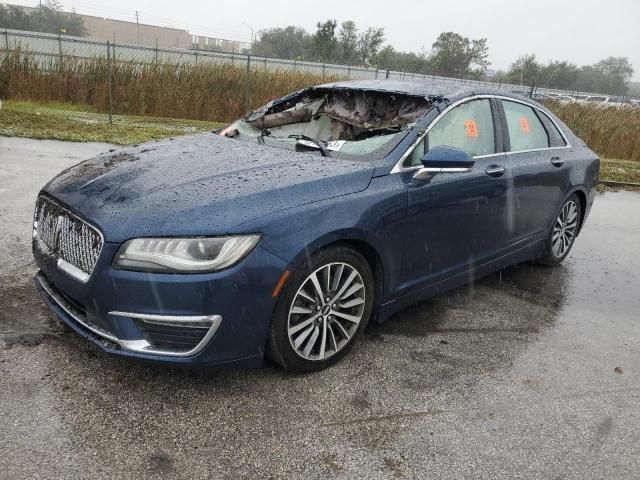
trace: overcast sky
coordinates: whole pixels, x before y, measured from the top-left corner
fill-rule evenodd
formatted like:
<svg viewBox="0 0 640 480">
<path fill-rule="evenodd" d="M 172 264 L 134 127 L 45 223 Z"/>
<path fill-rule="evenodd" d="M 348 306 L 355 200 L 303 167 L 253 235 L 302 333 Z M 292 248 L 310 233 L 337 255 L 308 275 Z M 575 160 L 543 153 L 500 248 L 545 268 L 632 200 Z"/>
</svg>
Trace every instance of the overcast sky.
<svg viewBox="0 0 640 480">
<path fill-rule="evenodd" d="M 250 39 L 250 31 L 243 22 L 258 30 L 275 26 L 299 25 L 312 32 L 318 20 L 334 18 L 340 22 L 351 18 L 361 29 L 369 26 L 384 27 L 388 43 L 400 50 L 417 52 L 423 47 L 429 49 L 440 32 L 454 31 L 470 38 L 487 38 L 492 69 L 507 69 L 512 61 L 523 53 L 535 53 L 540 61 L 569 60 L 579 65 L 590 64 L 608 56 L 628 56 L 635 69 L 634 79 L 640 79 L 640 0 L 537 0 L 533 1 L 501 0 L 365 0 L 325 0 L 319 1 L 297 0 L 237 0 L 223 1 L 163 0 L 60 0 L 65 8 L 73 8 L 82 13 L 135 21 L 135 10 L 139 10 L 140 22 L 183 28 L 200 35 L 217 36 L 246 41 Z M 32 5 L 38 0 L 0 0 L 9 3 Z"/>
</svg>

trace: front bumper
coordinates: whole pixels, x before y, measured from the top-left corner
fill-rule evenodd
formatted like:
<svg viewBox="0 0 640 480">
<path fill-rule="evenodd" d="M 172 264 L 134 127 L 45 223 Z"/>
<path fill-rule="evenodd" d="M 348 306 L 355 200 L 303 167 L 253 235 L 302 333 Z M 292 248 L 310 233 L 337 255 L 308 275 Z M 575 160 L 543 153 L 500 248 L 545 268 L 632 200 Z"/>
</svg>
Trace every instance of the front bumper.
<svg viewBox="0 0 640 480">
<path fill-rule="evenodd" d="M 247 366 L 261 366 L 275 300 L 271 296 L 274 287 L 286 266 L 283 261 L 264 250 L 259 246 L 238 265 L 225 271 L 206 274 L 184 275 L 135 272 L 112 269 L 111 261 L 119 245 L 106 243 L 94 271 L 86 283 L 82 283 L 58 268 L 54 259 L 34 247 L 34 255 L 41 270 L 36 276 L 36 284 L 45 301 L 54 312 L 74 330 L 90 340 L 108 353 L 153 362 L 201 366 L 229 364 Z M 202 335 L 188 337 L 194 339 L 190 348 L 174 348 L 175 329 L 189 336 L 187 325 Z M 155 340 L 163 342 L 161 346 L 154 344 Z M 151 327 L 152 338 L 145 326 Z"/>
</svg>

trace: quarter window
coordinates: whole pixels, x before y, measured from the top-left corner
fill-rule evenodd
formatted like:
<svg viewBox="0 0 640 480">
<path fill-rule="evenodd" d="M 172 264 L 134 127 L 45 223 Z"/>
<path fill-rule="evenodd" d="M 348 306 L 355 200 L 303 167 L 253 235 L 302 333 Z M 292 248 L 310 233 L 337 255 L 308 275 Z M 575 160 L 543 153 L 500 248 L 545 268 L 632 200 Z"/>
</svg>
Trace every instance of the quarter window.
<svg viewBox="0 0 640 480">
<path fill-rule="evenodd" d="M 506 118 L 508 128 L 511 151 L 517 151 L 547 148 L 550 146 L 549 137 L 541 121 L 536 114 L 533 108 L 523 104 L 509 101 L 502 101 Z"/>
<path fill-rule="evenodd" d="M 549 118 L 547 115 L 539 111 L 535 111 L 537 115 L 542 122 L 548 134 L 549 139 L 550 147 L 561 147 L 566 146 L 566 142 L 558 129 L 555 125 Z"/>
<path fill-rule="evenodd" d="M 449 146 L 459 148 L 464 150 L 473 156 L 485 155 L 495 153 L 495 138 L 491 108 L 489 99 L 482 99 L 467 102 L 455 107 L 441 118 L 432 126 L 424 140 L 418 144 L 404 162 L 405 167 L 417 166 L 421 165 L 421 158 L 428 149 L 438 146 Z"/>
</svg>

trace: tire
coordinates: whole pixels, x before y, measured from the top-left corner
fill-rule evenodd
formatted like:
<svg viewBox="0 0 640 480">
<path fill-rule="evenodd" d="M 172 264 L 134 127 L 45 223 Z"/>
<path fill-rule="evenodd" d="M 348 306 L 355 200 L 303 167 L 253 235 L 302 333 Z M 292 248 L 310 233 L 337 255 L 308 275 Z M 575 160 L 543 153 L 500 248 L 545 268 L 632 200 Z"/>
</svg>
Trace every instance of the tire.
<svg viewBox="0 0 640 480">
<path fill-rule="evenodd" d="M 335 246 L 316 252 L 294 272 L 286 283 L 273 314 L 267 348 L 267 355 L 286 370 L 303 373 L 324 369 L 336 363 L 349 352 L 358 336 L 365 330 L 373 309 L 375 286 L 372 271 L 364 257 L 355 250 L 342 246 Z M 319 297 L 319 287 L 324 296 Z"/>
<path fill-rule="evenodd" d="M 580 228 L 580 223 L 582 212 L 582 207 L 579 199 L 575 193 L 564 202 L 557 215 L 551 228 L 549 239 L 545 247 L 545 253 L 538 261 L 542 264 L 550 266 L 556 265 L 562 262 L 569 253 L 574 243 Z"/>
</svg>

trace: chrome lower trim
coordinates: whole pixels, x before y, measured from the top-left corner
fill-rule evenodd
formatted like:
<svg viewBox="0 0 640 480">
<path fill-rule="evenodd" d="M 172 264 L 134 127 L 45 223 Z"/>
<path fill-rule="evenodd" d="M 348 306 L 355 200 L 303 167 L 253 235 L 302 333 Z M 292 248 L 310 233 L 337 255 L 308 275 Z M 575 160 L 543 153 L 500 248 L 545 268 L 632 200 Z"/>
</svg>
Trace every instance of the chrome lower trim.
<svg viewBox="0 0 640 480">
<path fill-rule="evenodd" d="M 216 332 L 222 321 L 221 315 L 197 316 L 185 316 L 145 314 L 115 311 L 110 311 L 109 315 L 118 317 L 139 319 L 148 323 L 171 326 L 178 326 L 196 328 L 208 328 L 207 334 L 203 338 L 192 350 L 182 352 L 154 349 L 145 339 L 133 340 L 118 340 L 122 347 L 128 350 L 137 352 L 178 357 L 185 357 L 192 356 L 198 353 L 205 347 Z M 199 323 L 203 325 L 192 325 Z M 180 325 L 186 323 L 190 325 Z"/>
<path fill-rule="evenodd" d="M 65 260 L 59 257 L 56 263 L 58 268 L 70 276 L 76 279 L 82 283 L 87 283 L 90 277 L 90 275 Z M 37 240 L 40 240 L 39 236 Z"/>
<path fill-rule="evenodd" d="M 120 343 L 120 340 L 108 333 L 87 324 L 85 320 L 75 311 L 76 309 L 72 306 L 63 298 L 51 289 L 48 282 L 42 274 L 37 274 L 36 278 L 40 286 L 47 294 L 51 299 L 55 303 L 68 315 L 74 320 L 85 328 L 93 333 L 113 342 Z"/>
<path fill-rule="evenodd" d="M 77 311 L 74 307 L 52 289 L 44 276 L 40 273 L 36 277 L 37 282 L 53 302 L 75 321 L 89 331 L 105 339 L 117 344 L 125 351 L 163 356 L 178 357 L 189 357 L 197 354 L 207 345 L 218 329 L 223 319 L 220 315 L 200 316 L 178 316 L 132 313 L 113 311 L 108 314 L 114 316 L 140 319 L 146 322 L 172 326 L 188 326 L 183 323 L 196 324 L 201 322 L 201 326 L 192 325 L 196 328 L 208 328 L 207 333 L 194 349 L 187 351 L 177 351 L 154 349 L 145 339 L 127 340 L 118 338 L 104 331 L 89 325 Z"/>
<path fill-rule="evenodd" d="M 188 328 L 209 328 L 211 324 L 215 322 L 217 315 L 207 316 L 174 316 L 166 315 L 144 314 L 113 311 L 108 314 L 110 315 L 138 319 L 142 320 L 146 323 L 150 323 L 159 325 L 185 327 Z"/>
</svg>

